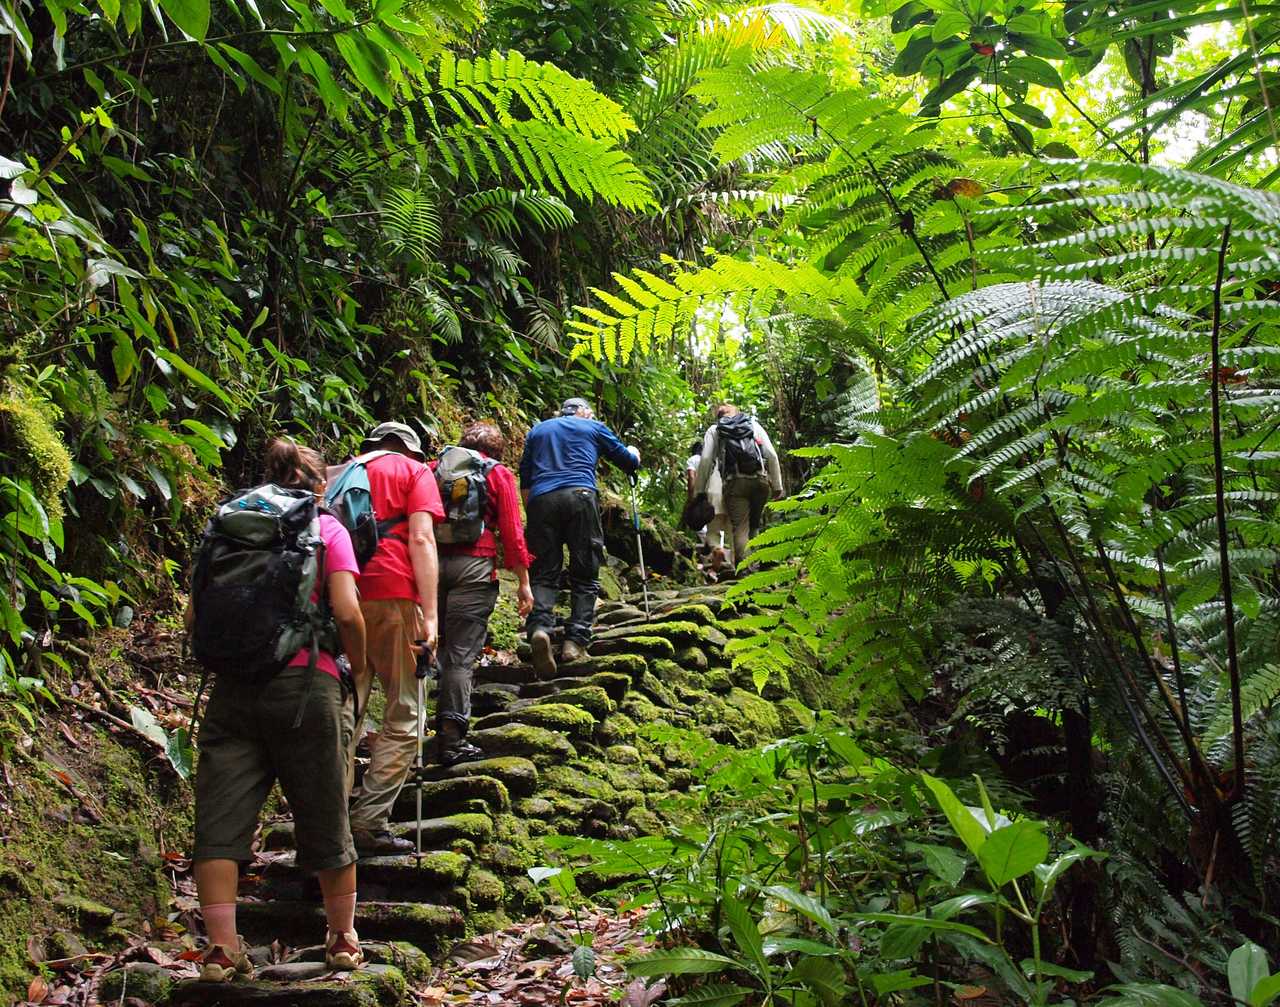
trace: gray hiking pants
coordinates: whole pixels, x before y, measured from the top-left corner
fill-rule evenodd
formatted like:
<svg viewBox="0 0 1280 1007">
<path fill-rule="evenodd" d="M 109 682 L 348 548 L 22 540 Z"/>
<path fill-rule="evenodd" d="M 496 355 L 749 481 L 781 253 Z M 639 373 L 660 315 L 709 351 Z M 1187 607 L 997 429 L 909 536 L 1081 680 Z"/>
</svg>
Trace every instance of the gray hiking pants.
<svg viewBox="0 0 1280 1007">
<path fill-rule="evenodd" d="M 447 719 L 460 723 L 465 731 L 470 719 L 474 668 L 486 640 L 489 619 L 494 609 L 498 594 L 498 582 L 493 578 L 494 558 L 459 555 L 441 555 L 439 563 L 438 604 L 441 638 L 438 652 L 441 674 L 436 714 L 437 723 Z"/>
</svg>

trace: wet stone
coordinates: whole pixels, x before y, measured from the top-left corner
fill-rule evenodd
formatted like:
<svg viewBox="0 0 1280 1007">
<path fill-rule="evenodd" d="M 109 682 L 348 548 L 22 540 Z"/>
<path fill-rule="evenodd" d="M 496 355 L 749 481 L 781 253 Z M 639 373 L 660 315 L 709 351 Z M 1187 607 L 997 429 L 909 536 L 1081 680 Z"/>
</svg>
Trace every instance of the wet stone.
<svg viewBox="0 0 1280 1007">
<path fill-rule="evenodd" d="M 576 753 L 572 745 L 560 734 L 542 728 L 520 724 L 509 724 L 504 726 L 471 732 L 468 739 L 488 753 L 498 756 L 515 756 L 530 759 L 536 764 L 554 764 L 574 757 Z M 473 767 L 483 766 L 488 762 L 501 761 L 492 759 L 466 765 Z"/>
<path fill-rule="evenodd" d="M 476 740 L 487 752 L 494 752 L 494 757 L 472 762 L 459 764 L 449 768 L 429 767 L 425 775 L 430 779 L 456 781 L 469 780 L 474 777 L 489 777 L 502 783 L 509 793 L 518 796 L 526 796 L 536 790 L 538 778 L 537 768 L 531 760 L 513 755 L 501 756 L 493 745 Z M 408 808 L 413 809 L 411 786 L 406 786 L 401 794 L 401 799 L 409 798 Z M 424 808 L 427 800 L 427 785 L 424 783 Z M 503 731 L 509 728 L 500 728 L 493 731 Z M 568 743 L 561 738 L 561 742 L 567 747 Z M 397 801 L 397 813 L 401 805 Z M 472 732 L 473 739 L 478 732 Z"/>
</svg>

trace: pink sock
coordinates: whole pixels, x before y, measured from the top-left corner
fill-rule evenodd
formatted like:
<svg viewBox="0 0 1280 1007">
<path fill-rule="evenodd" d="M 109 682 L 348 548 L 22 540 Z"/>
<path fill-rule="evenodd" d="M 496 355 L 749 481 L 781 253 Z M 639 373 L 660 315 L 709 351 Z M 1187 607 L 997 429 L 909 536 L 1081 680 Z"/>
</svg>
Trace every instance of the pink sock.
<svg viewBox="0 0 1280 1007">
<path fill-rule="evenodd" d="M 233 948 L 237 947 L 238 941 L 236 918 L 236 903 L 206 904 L 201 906 L 203 919 L 210 944 L 219 944 Z"/>
<path fill-rule="evenodd" d="M 353 891 L 349 893 L 324 897 L 324 910 L 330 932 L 336 934 L 348 933 L 354 930 L 354 921 L 357 893 Z"/>
</svg>

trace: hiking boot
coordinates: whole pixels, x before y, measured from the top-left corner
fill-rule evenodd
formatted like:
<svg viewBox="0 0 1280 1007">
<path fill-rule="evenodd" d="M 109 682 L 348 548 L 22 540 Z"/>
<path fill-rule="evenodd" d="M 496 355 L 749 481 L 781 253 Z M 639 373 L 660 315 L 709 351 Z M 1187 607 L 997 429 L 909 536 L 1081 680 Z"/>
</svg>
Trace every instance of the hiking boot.
<svg viewBox="0 0 1280 1007">
<path fill-rule="evenodd" d="M 478 747 L 466 742 L 464 726 L 455 720 L 443 720 L 440 725 L 437 735 L 437 762 L 446 768 L 462 763 L 477 761 L 485 757 L 485 753 Z"/>
<path fill-rule="evenodd" d="M 556 662 L 552 649 L 552 644 L 549 634 L 544 630 L 535 630 L 530 637 L 530 643 L 532 654 L 532 661 L 537 679 L 546 680 L 554 678 L 557 670 Z"/>
<path fill-rule="evenodd" d="M 567 639 L 562 646 L 561 657 L 562 663 L 569 664 L 582 660 L 587 656 L 586 647 L 581 643 L 572 639 Z"/>
<path fill-rule="evenodd" d="M 238 979 L 249 980 L 253 978 L 254 968 L 247 955 L 243 938 L 237 937 L 237 947 L 212 943 L 205 950 L 201 958 L 201 966 L 198 979 L 202 982 L 212 982 L 221 983 Z"/>
<path fill-rule="evenodd" d="M 414 842 L 393 836 L 389 830 L 384 828 L 379 830 L 353 829 L 352 836 L 357 852 L 362 857 L 412 854 L 416 848 Z"/>
<path fill-rule="evenodd" d="M 360 968 L 364 960 L 357 933 L 353 930 L 343 933 L 328 932 L 325 944 L 325 964 L 331 971 L 353 971 Z"/>
</svg>

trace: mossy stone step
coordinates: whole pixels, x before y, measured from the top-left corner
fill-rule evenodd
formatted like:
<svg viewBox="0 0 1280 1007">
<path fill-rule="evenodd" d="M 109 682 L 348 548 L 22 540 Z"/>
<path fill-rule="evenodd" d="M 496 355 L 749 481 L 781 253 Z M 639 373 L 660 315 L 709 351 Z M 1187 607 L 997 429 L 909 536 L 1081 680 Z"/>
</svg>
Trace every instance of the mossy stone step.
<svg viewBox="0 0 1280 1007">
<path fill-rule="evenodd" d="M 510 710 L 489 715 L 476 722 L 474 727 L 479 730 L 515 723 L 521 723 L 561 732 L 576 741 L 590 739 L 596 727 L 596 718 L 584 707 L 566 703 L 539 699 L 532 701 L 525 700 L 517 701 Z"/>
<path fill-rule="evenodd" d="M 401 941 L 376 941 L 368 940 L 361 936 L 361 944 L 367 965 L 389 965 L 398 968 L 408 981 L 416 983 L 426 981 L 434 971 L 435 965 L 425 953 L 411 944 Z M 286 959 L 286 963 L 305 962 L 324 962 L 324 946 L 318 944 L 296 950 Z"/>
<path fill-rule="evenodd" d="M 704 626 L 688 620 L 649 622 L 640 627 L 616 627 L 602 630 L 595 634 L 596 641 L 623 640 L 639 637 L 661 637 L 675 644 L 683 645 L 710 642 L 707 634 L 714 633 L 724 640 L 723 635 L 709 626 Z"/>
<path fill-rule="evenodd" d="M 560 678 L 537 682 L 531 682 L 521 688 L 521 699 L 534 699 L 555 696 L 557 702 L 566 701 L 560 698 L 566 691 L 593 688 L 602 689 L 608 697 L 615 702 L 621 702 L 633 685 L 631 676 L 617 672 L 606 671 L 597 673 L 585 678 Z M 511 706 L 518 708 L 518 701 Z"/>
<path fill-rule="evenodd" d="M 424 781 L 422 785 L 422 803 L 425 814 L 429 812 L 433 817 L 441 815 L 499 813 L 510 810 L 510 792 L 503 780 L 476 767 L 482 763 L 463 764 L 470 771 L 459 777 L 438 778 L 443 771 L 437 767 L 428 767 L 427 773 L 435 773 L 437 778 Z M 401 822 L 416 815 L 416 785 L 410 781 L 402 790 L 395 804 L 393 817 Z M 503 760 L 490 769 L 506 771 L 508 775 L 519 775 L 527 767 L 517 767 L 514 771 L 510 764 Z M 531 786 L 536 786 L 536 770 L 530 762 L 527 766 Z M 484 760 L 487 765 L 500 760 Z"/>
<path fill-rule="evenodd" d="M 414 855 L 366 857 L 358 862 L 359 890 L 372 900 L 407 900 L 468 908 L 469 902 L 463 882 L 467 876 L 471 862 L 468 856 L 451 851 L 426 849 L 420 859 Z M 319 896 L 319 889 L 312 872 L 298 868 L 291 853 L 265 864 L 261 872 L 261 895 L 276 899 L 302 901 Z"/>
<path fill-rule="evenodd" d="M 440 955 L 451 942 L 466 935 L 468 916 L 457 907 L 423 903 L 361 901 L 357 905 L 355 925 L 362 938 L 392 941 L 406 941 L 432 957 Z M 248 940 L 269 943 L 277 939 L 295 946 L 309 945 L 325 933 L 326 926 L 322 903 L 317 899 L 313 901 L 276 900 L 263 902 L 240 902 L 237 912 L 239 930 Z"/>
<path fill-rule="evenodd" d="M 533 793 L 538 783 L 538 768 L 532 760 L 518 756 L 501 756 L 496 753 L 489 758 L 448 767 L 428 766 L 424 771 L 424 781 L 467 781 L 462 786 L 471 785 L 472 778 L 490 778 L 500 782 L 509 794 L 519 797 Z M 402 790 L 395 807 L 395 817 L 401 821 L 414 816 L 414 787 L 411 781 Z M 428 782 L 423 783 L 423 807 L 427 809 Z M 495 751 L 477 741 L 489 752 Z M 480 732 L 472 732 L 472 738 Z"/>
<path fill-rule="evenodd" d="M 521 757 L 531 760 L 536 765 L 549 765 L 566 761 L 576 756 L 576 750 L 563 735 L 546 729 L 529 725 L 512 723 L 503 726 L 471 731 L 468 739 L 487 754 L 497 757 Z M 482 766 L 501 759 L 491 759 L 469 764 L 473 767 Z M 515 793 L 515 788 L 508 782 L 509 787 Z"/>
<path fill-rule="evenodd" d="M 623 604 L 611 606 L 597 610 L 595 621 L 595 626 L 611 626 L 634 621 L 642 621 L 646 618 L 643 609 L 635 606 Z"/>
<path fill-rule="evenodd" d="M 479 716 L 505 709 L 516 696 L 518 691 L 518 686 L 513 683 L 506 683 L 490 681 L 475 685 L 471 697 L 473 715 Z"/>
<path fill-rule="evenodd" d="M 618 627 L 630 630 L 634 635 L 604 638 L 598 638 L 592 642 L 589 649 L 592 657 L 599 659 L 610 657 L 632 655 L 655 658 L 672 658 L 675 653 L 675 646 L 671 641 L 661 636 L 647 634 L 648 625 L 632 627 Z"/>
<path fill-rule="evenodd" d="M 520 700 L 513 704 L 511 712 L 517 713 L 540 704 L 549 703 L 574 707 L 583 711 L 595 721 L 601 721 L 614 711 L 616 704 L 604 688 L 592 685 L 584 685 L 576 687 L 560 688 L 548 691 L 539 690 L 539 694 L 533 697 Z"/>
<path fill-rule="evenodd" d="M 467 839 L 476 842 L 486 842 L 493 836 L 492 820 L 487 813 L 463 813 L 424 819 L 422 826 L 424 847 L 443 848 L 460 839 Z M 295 849 L 295 838 L 294 823 L 290 821 L 271 825 L 264 830 L 262 844 L 263 849 L 274 851 Z M 424 810 L 430 808 L 424 788 Z"/>
<path fill-rule="evenodd" d="M 323 963 L 298 962 L 271 966 L 263 978 L 250 982 L 222 983 L 203 983 L 193 980 L 176 983 L 164 1002 L 165 1007 L 234 1007 L 242 1004 L 257 1007 L 395 1007 L 406 1002 L 407 986 L 404 976 L 392 965 L 372 964 L 354 973 L 342 973 L 339 977 L 327 970 Z"/>
</svg>

